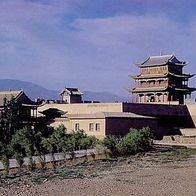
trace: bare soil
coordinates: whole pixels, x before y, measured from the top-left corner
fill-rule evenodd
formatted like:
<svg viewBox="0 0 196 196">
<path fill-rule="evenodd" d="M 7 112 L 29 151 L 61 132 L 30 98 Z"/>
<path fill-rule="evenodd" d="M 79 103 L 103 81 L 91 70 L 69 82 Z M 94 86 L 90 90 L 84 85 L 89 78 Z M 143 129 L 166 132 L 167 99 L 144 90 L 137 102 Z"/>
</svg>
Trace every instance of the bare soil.
<svg viewBox="0 0 196 196">
<path fill-rule="evenodd" d="M 132 156 L 114 158 L 107 160 L 92 162 L 70 167 L 63 167 L 52 170 L 46 170 L 42 171 L 38 170 L 31 173 L 23 173 L 19 175 L 11 175 L 7 178 L 1 177 L 0 195 L 17 196 L 32 196 L 36 195 L 43 196 L 72 196 L 70 195 L 79 196 L 112 196 L 110 195 L 119 196 L 139 195 L 152 196 L 196 196 L 196 150 L 191 150 L 164 148 L 159 148 L 155 150 L 144 154 Z"/>
</svg>

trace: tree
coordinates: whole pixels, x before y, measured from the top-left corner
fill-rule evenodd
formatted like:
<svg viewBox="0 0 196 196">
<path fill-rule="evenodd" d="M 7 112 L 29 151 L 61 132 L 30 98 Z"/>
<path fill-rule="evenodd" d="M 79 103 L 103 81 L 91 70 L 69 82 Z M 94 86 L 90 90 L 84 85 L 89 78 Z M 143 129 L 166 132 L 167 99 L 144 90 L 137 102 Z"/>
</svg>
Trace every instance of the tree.
<svg viewBox="0 0 196 196">
<path fill-rule="evenodd" d="M 33 169 L 33 158 L 32 158 L 34 154 L 34 149 L 33 130 L 29 127 L 25 127 L 17 131 L 16 132 L 13 136 L 12 138 L 11 145 L 14 150 L 14 155 L 20 166 L 23 162 L 23 157 L 26 155 L 29 159 L 30 169 Z"/>
<path fill-rule="evenodd" d="M 5 171 L 5 175 L 8 175 L 9 173 L 9 157 L 11 157 L 11 150 L 10 145 L 4 145 L 6 144 L 1 141 L 0 144 L 0 158 L 3 164 Z"/>
<path fill-rule="evenodd" d="M 10 144 L 12 137 L 16 130 L 18 125 L 18 107 L 13 97 L 12 97 L 10 101 L 8 101 L 5 97 L 4 100 L 3 107 L 1 108 L 0 113 L 0 133 L 1 131 L 0 138 L 0 157 L 3 163 L 5 169 L 5 173 L 8 174 L 9 172 L 9 158 L 10 158 L 12 154 Z"/>
</svg>

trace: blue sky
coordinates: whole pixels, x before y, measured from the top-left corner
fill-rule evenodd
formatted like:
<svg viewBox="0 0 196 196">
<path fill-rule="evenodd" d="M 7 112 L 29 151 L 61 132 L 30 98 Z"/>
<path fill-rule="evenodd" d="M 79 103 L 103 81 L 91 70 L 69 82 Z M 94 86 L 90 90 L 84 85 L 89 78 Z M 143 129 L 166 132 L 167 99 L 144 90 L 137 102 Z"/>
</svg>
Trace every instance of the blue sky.
<svg viewBox="0 0 196 196">
<path fill-rule="evenodd" d="M 101 91 L 106 91 L 111 92 L 123 97 L 129 96 L 125 90 L 134 84 L 129 76 L 138 72 L 137 68 L 134 63 L 143 61 L 150 55 L 158 55 L 160 51 L 164 54 L 169 54 L 174 53 L 179 60 L 185 60 L 191 63 L 185 68 L 185 72 L 196 73 L 195 63 L 196 65 L 196 1 L 192 0 L 81 0 L 0 0 L 0 68 L 1 66 L 0 78 L 7 78 L 16 79 L 33 82 L 41 85 L 49 89 L 55 89 L 60 90 L 65 86 L 78 87 L 82 90 Z M 196 77 L 191 80 L 190 85 L 194 86 L 196 82 Z"/>
</svg>

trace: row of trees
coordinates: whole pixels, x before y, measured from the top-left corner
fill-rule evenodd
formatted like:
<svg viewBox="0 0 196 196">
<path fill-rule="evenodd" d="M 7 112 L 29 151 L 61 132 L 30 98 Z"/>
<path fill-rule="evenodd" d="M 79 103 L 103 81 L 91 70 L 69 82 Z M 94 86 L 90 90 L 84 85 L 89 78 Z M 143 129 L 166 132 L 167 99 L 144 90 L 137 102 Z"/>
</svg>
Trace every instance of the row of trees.
<svg viewBox="0 0 196 196">
<path fill-rule="evenodd" d="M 16 159 L 21 169 L 24 161 L 24 157 L 28 157 L 29 161 L 29 168 L 31 171 L 34 167 L 33 156 L 39 156 L 41 161 L 42 167 L 45 165 L 44 158 L 46 154 L 50 153 L 53 158 L 54 163 L 54 153 L 63 152 L 65 156 L 68 152 L 71 153 L 76 150 L 94 148 L 98 141 L 94 136 L 87 136 L 83 131 L 79 131 L 70 133 L 67 133 L 66 128 L 62 125 L 56 128 L 48 127 L 36 127 L 33 129 L 29 127 L 25 127 L 16 131 L 12 136 L 12 138 L 9 143 L 6 144 L 1 142 L 0 145 L 0 158 L 4 165 L 5 170 L 7 175 L 9 171 L 9 159 L 14 158 Z"/>
<path fill-rule="evenodd" d="M 16 159 L 21 169 L 24 161 L 24 157 L 28 157 L 29 161 L 30 169 L 33 169 L 33 155 L 39 156 L 44 168 L 44 155 L 50 152 L 52 156 L 57 152 L 64 152 L 65 155 L 68 152 L 72 152 L 76 150 L 82 149 L 93 148 L 98 141 L 95 137 L 87 136 L 83 131 L 79 131 L 71 133 L 67 133 L 66 127 L 62 126 L 55 128 L 48 126 L 41 122 L 38 122 L 33 125 L 30 123 L 26 126 L 21 127 L 22 123 L 19 120 L 19 105 L 15 101 L 13 97 L 8 101 L 5 97 L 4 103 L 0 110 L 0 159 L 5 167 L 6 175 L 9 171 L 9 159 L 14 158 Z"/>
<path fill-rule="evenodd" d="M 122 137 L 109 136 L 102 141 L 100 141 L 93 136 L 88 136 L 82 131 L 68 133 L 65 127 L 61 125 L 57 128 L 47 127 L 39 129 L 33 129 L 26 127 L 17 131 L 12 137 L 11 141 L 8 145 L 4 145 L 0 142 L 0 158 L 4 165 L 6 173 L 10 172 L 9 171 L 9 158 L 14 158 L 17 160 L 20 170 L 23 164 L 24 157 L 29 157 L 29 168 L 31 171 L 34 167 L 33 156 L 35 155 L 40 157 L 41 162 L 43 169 L 45 165 L 43 158 L 46 154 L 50 153 L 54 164 L 54 153 L 64 152 L 65 157 L 68 152 L 72 154 L 75 150 L 88 149 L 94 148 L 97 144 L 102 145 L 110 149 L 113 155 L 124 155 L 135 154 L 139 152 L 143 152 L 147 151 L 152 148 L 152 141 L 153 137 L 152 132 L 149 128 L 135 129 L 130 129 L 130 132 L 126 136 Z"/>
</svg>

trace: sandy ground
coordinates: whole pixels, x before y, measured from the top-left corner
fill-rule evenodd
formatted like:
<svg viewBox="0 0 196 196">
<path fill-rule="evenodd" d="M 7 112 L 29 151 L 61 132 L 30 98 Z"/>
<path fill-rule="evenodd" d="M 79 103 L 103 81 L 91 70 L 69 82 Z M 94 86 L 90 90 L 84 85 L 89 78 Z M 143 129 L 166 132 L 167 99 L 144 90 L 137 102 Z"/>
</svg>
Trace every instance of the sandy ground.
<svg viewBox="0 0 196 196">
<path fill-rule="evenodd" d="M 55 178 L 51 180 L 46 179 L 43 183 L 39 184 L 25 182 L 25 180 L 18 185 L 12 183 L 0 188 L 0 195 L 17 196 L 17 195 L 26 196 L 32 196 L 36 195 L 43 196 L 72 196 L 70 195 L 79 196 L 109 196 L 113 195 L 118 196 L 140 195 L 151 196 L 196 196 L 196 155 L 195 157 L 184 161 L 162 163 L 154 161 L 143 161 L 139 160 L 135 161 L 123 161 L 113 164 L 109 167 L 101 169 L 101 166 L 95 176 L 87 175 L 81 178 L 63 179 Z M 92 170 L 94 166 L 92 165 L 86 168 L 86 172 Z"/>
</svg>

